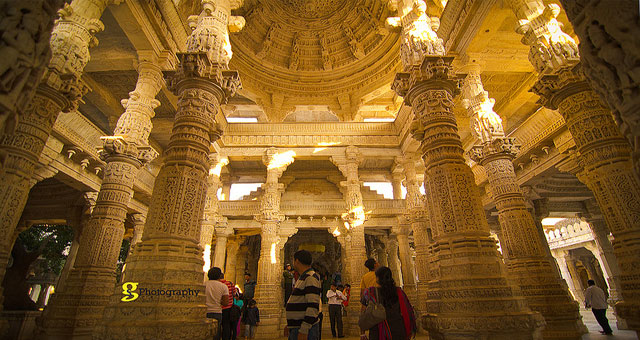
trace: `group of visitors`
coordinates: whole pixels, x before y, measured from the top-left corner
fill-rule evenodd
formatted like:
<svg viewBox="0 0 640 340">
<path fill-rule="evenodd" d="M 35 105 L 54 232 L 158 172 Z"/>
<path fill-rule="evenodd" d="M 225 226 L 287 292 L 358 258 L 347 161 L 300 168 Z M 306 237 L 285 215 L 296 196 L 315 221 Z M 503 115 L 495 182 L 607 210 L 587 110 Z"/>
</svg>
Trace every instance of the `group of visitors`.
<svg viewBox="0 0 640 340">
<path fill-rule="evenodd" d="M 309 251 L 299 250 L 294 254 L 293 265 L 287 264 L 283 277 L 283 283 L 286 305 L 287 326 L 286 331 L 289 340 L 321 340 L 321 325 L 323 317 L 322 296 L 326 297 L 330 320 L 332 337 L 344 338 L 342 317 L 346 312 L 350 296 L 350 285 L 341 285 L 335 274 L 330 283 L 330 287 L 324 295 L 321 276 L 312 266 L 312 256 Z M 397 287 L 389 268 L 379 265 L 375 259 L 369 258 L 363 265 L 369 270 L 360 280 L 360 300 L 361 304 L 360 327 L 361 340 L 408 340 L 416 334 L 416 318 L 411 303 L 402 289 Z M 249 274 L 245 274 L 244 295 L 239 293 L 232 282 L 225 280 L 220 268 L 214 267 L 209 270 L 206 286 L 206 295 L 207 317 L 217 319 L 220 326 L 216 339 L 235 340 L 240 331 L 240 323 L 245 325 L 245 339 L 253 339 L 256 333 L 256 328 L 260 321 L 259 313 L 254 296 L 256 283 Z M 602 334 L 612 334 L 606 315 L 607 304 L 605 292 L 594 284 L 594 280 L 588 280 L 589 287 L 585 292 L 585 307 L 590 308 L 603 329 Z M 384 319 L 378 320 L 369 315 L 368 305 L 384 308 Z M 374 324 L 367 329 L 362 327 L 366 324 L 372 324 L 371 318 Z"/>
<path fill-rule="evenodd" d="M 401 288 L 397 287 L 389 268 L 379 266 L 375 259 L 369 259 L 364 263 L 369 271 L 362 277 L 360 301 L 362 305 L 361 318 L 366 318 L 368 304 L 376 304 L 384 307 L 385 318 L 376 323 L 368 329 L 361 329 L 361 340 L 407 340 L 415 335 L 417 328 L 413 309 L 406 295 Z M 286 304 L 288 340 L 321 340 L 322 304 L 322 285 L 320 276 L 312 267 L 312 254 L 305 250 L 299 250 L 294 255 L 293 268 L 299 276 L 294 285 Z M 337 282 L 333 281 L 325 295 L 328 301 L 332 335 L 339 338 L 344 338 L 342 318 L 343 310 L 350 294 L 350 287 L 338 287 Z M 368 337 L 365 331 L 369 331 Z"/>
<path fill-rule="evenodd" d="M 218 332 L 213 336 L 217 340 L 235 340 L 240 332 L 240 325 L 245 324 L 245 339 L 250 339 L 254 338 L 257 326 L 260 321 L 259 316 L 259 311 L 253 298 L 255 287 L 255 281 L 251 281 L 250 274 L 245 274 L 245 294 L 239 293 L 232 281 L 224 280 L 224 275 L 219 267 L 212 267 L 207 274 L 209 279 L 205 284 L 205 291 L 206 317 L 218 320 Z"/>
</svg>

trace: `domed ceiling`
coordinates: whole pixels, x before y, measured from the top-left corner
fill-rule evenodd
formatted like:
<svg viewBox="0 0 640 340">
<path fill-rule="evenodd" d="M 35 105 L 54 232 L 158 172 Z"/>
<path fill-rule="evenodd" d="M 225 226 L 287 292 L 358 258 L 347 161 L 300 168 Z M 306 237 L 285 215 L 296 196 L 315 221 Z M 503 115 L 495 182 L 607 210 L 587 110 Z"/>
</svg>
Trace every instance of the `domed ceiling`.
<svg viewBox="0 0 640 340">
<path fill-rule="evenodd" d="M 230 38 L 234 54 L 230 66 L 240 72 L 245 94 L 263 108 L 270 121 L 281 121 L 299 105 L 324 105 L 342 121 L 354 120 L 365 97 L 370 97 L 373 91 L 383 92 L 388 89 L 396 71 L 400 68 L 399 51 L 400 42 L 399 33 L 385 29 L 385 19 L 396 14 L 388 6 L 389 0 L 245 0 L 244 5 L 232 14 L 245 16 L 246 25 L 240 32 L 232 33 Z"/>
</svg>

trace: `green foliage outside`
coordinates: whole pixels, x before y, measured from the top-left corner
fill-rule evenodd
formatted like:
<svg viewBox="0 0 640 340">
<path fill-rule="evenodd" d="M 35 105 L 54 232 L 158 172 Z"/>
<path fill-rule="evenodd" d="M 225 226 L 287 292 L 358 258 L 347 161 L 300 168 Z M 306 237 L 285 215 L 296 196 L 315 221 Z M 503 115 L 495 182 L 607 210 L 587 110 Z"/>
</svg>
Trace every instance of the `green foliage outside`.
<svg viewBox="0 0 640 340">
<path fill-rule="evenodd" d="M 124 264 L 125 262 L 130 249 L 130 241 L 126 239 L 124 239 L 120 250 L 116 271 L 116 276 L 117 282 L 121 282 L 121 278 Z"/>
<path fill-rule="evenodd" d="M 74 232 L 72 227 L 64 225 L 54 225 L 43 224 L 39 225 L 35 225 L 19 234 L 18 237 L 27 251 L 34 251 L 42 248 L 41 257 L 44 259 L 41 261 L 37 261 L 38 268 L 34 268 L 36 272 L 45 273 L 51 273 L 60 274 L 64 266 L 67 257 L 64 253 L 66 248 L 71 246 Z M 43 247 L 43 242 L 47 243 Z"/>
</svg>

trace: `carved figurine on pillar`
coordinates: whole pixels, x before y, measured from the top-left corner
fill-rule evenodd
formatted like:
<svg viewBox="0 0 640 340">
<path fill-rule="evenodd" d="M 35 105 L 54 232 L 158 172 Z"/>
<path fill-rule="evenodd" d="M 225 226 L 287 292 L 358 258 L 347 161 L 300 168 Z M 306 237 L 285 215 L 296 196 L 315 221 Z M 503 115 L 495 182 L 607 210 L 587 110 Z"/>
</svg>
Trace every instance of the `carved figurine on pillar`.
<svg viewBox="0 0 640 340">
<path fill-rule="evenodd" d="M 206 339 L 212 335 L 211 319 L 205 320 L 204 288 L 202 277 L 203 261 L 200 243 L 201 226 L 207 191 L 212 143 L 219 139 L 222 132 L 215 118 L 222 104 L 240 88 L 240 80 L 237 72 L 228 70 L 228 64 L 231 54 L 228 38 L 228 27 L 231 16 L 232 2 L 227 0 L 202 0 L 202 11 L 199 16 L 190 16 L 189 21 L 194 30 L 187 40 L 187 52 L 178 54 L 179 63 L 176 71 L 168 72 L 170 89 L 178 96 L 178 106 L 170 139 L 164 155 L 163 164 L 156 178 L 142 241 L 137 246 L 127 268 L 127 279 L 149 290 L 195 290 L 199 293 L 184 296 L 140 295 L 133 301 L 121 301 L 123 286 L 114 289 L 110 305 L 105 309 L 104 322 L 96 331 L 98 337 L 105 340 L 120 339 L 160 338 L 167 339 Z M 233 6 L 240 6 L 242 1 L 233 1 Z"/>
<path fill-rule="evenodd" d="M 501 233 L 500 245 L 508 272 L 515 280 L 522 290 L 531 309 L 540 312 L 546 321 L 546 326 L 543 332 L 545 339 L 580 339 L 587 330 L 581 320 L 578 304 L 569 295 L 567 288 L 546 249 L 546 240 L 539 231 L 525 204 L 525 198 L 517 182 L 513 162 L 519 149 L 514 138 L 505 137 L 500 117 L 493 111 L 493 99 L 488 98 L 488 93 L 483 89 L 478 66 L 468 65 L 469 72 L 463 87 L 464 98 L 463 103 L 472 119 L 475 128 L 474 133 L 480 142 L 472 148 L 469 157 L 484 167 L 498 214 Z"/>
<path fill-rule="evenodd" d="M 404 72 L 397 74 L 392 87 L 412 108 L 415 118 L 411 125 L 411 133 L 421 144 L 421 150 L 426 168 L 425 177 L 426 202 L 431 222 L 433 240 L 432 271 L 435 275 L 429 278 L 430 294 L 422 322 L 432 339 L 457 339 L 487 337 L 494 339 L 538 339 L 545 322 L 540 314 L 529 310 L 518 288 L 510 285 L 504 266 L 497 252 L 495 241 L 490 237 L 489 230 L 473 175 L 463 156 L 463 150 L 453 109 L 453 98 L 459 91 L 463 77 L 455 75 L 451 66 L 454 57 L 442 56 L 442 40 L 426 25 L 419 25 L 420 30 L 430 31 L 420 35 L 424 39 L 431 39 L 427 43 L 441 47 L 432 51 L 413 51 L 418 58 L 403 59 Z M 468 304 L 484 306 L 490 302 L 494 307 L 490 316 L 485 309 L 469 311 Z M 415 21 L 410 13 L 403 13 L 402 23 L 405 28 Z M 459 304 L 455 297 L 461 291 L 469 292 L 464 305 Z M 403 42 L 403 49 L 412 49 L 413 45 Z M 481 291 L 482 299 L 474 302 L 479 295 Z M 486 291 L 496 292 L 487 296 Z"/>
</svg>

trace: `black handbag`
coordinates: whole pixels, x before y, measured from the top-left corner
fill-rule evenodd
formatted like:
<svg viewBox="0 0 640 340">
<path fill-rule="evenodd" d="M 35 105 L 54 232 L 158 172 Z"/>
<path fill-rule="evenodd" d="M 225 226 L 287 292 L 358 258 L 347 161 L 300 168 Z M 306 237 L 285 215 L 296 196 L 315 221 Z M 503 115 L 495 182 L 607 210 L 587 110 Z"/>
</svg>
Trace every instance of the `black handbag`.
<svg viewBox="0 0 640 340">
<path fill-rule="evenodd" d="M 361 330 L 367 330 L 386 320 L 386 312 L 385 308 L 379 301 L 377 294 L 377 289 L 373 288 L 374 293 L 373 300 L 368 303 L 364 311 L 359 316 L 358 324 Z"/>
</svg>

